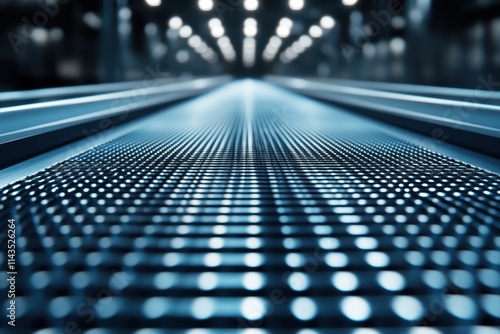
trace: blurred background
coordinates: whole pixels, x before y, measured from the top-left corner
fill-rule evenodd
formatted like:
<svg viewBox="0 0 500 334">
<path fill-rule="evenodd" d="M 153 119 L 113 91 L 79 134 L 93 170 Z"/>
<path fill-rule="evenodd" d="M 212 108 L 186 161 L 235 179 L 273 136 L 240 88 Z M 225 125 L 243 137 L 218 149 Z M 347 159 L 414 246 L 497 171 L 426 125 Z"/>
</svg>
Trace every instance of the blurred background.
<svg viewBox="0 0 500 334">
<path fill-rule="evenodd" d="M 500 0 L 219 0 L 0 0 L 1 23 L 0 58 L 0 91 L 111 82 L 141 80 L 149 75 L 178 77 L 223 75 L 258 76 L 270 74 L 380 81 L 456 87 L 475 88 L 481 83 L 478 78 L 500 75 Z"/>
</svg>

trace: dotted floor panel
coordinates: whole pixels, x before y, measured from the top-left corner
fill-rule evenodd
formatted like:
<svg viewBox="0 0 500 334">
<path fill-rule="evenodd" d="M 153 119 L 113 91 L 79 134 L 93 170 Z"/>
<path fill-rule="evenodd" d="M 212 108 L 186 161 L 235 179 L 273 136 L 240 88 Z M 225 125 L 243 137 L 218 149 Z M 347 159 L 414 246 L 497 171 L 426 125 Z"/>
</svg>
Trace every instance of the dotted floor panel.
<svg viewBox="0 0 500 334">
<path fill-rule="evenodd" d="M 191 334 L 234 333 L 358 334 L 449 333 L 499 334 L 500 320 L 500 245 L 499 176 L 399 139 L 379 125 L 342 110 L 254 81 L 240 81 L 150 116 L 122 136 L 52 166 L 0 190 L 1 233 L 5 235 L 7 219 L 17 219 L 17 332 L 60 333 L 187 333 Z M 2 239 L 1 267 L 7 267 L 5 239 Z M 0 281 L 2 297 L 8 292 L 5 278 Z M 7 332 L 5 318 L 0 326 Z"/>
</svg>

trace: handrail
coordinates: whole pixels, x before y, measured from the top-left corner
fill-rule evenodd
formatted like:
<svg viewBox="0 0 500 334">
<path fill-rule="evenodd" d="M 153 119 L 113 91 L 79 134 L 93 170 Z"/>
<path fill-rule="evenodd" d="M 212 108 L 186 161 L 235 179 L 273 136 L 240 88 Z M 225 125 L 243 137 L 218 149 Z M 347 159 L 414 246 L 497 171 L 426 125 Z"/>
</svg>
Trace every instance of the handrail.
<svg viewBox="0 0 500 334">
<path fill-rule="evenodd" d="M 0 145 L 13 141 L 49 132 L 63 128 L 88 122 L 98 119 L 129 113 L 138 109 L 142 109 L 197 95 L 230 80 L 230 77 L 214 77 L 197 79 L 176 83 L 158 84 L 155 80 L 146 84 L 138 82 L 136 88 L 123 91 L 45 102 L 0 108 Z"/>
<path fill-rule="evenodd" d="M 133 89 L 139 85 L 140 85 L 140 81 L 132 81 L 128 82 L 110 83 L 88 85 L 84 85 L 65 87 L 60 87 L 36 89 L 32 90 L 0 92 L 0 107 L 8 107 L 18 105 L 61 99 L 78 97 L 88 95 L 94 95 Z"/>
<path fill-rule="evenodd" d="M 466 98 L 474 92 L 468 89 L 460 99 L 441 98 L 410 94 L 393 91 L 388 91 L 388 84 L 384 86 L 385 91 L 331 83 L 330 81 L 305 79 L 293 77 L 273 76 L 264 77 L 269 82 L 302 94 L 350 107 L 350 110 L 360 112 L 367 116 L 378 118 L 433 137 L 442 137 L 437 140 L 445 140 L 494 156 L 500 156 L 500 106 L 482 103 L 470 102 Z M 435 93 L 450 96 L 450 92 L 458 93 L 453 89 L 433 87 Z M 415 86 L 415 90 L 421 93 L 426 89 L 421 86 Z M 412 88 L 408 85 L 403 88 L 409 92 Z"/>
<path fill-rule="evenodd" d="M 324 79 L 310 78 L 310 79 L 326 83 L 345 86 L 370 89 L 374 90 L 416 95 L 469 102 L 474 102 L 484 104 L 489 104 L 500 105 L 500 82 L 494 81 L 492 75 L 488 76 L 479 76 L 477 79 L 477 85 L 475 89 L 471 89 L 447 87 L 433 86 L 417 85 L 401 83 L 394 83 L 367 81 L 350 80 L 340 79 Z"/>
</svg>

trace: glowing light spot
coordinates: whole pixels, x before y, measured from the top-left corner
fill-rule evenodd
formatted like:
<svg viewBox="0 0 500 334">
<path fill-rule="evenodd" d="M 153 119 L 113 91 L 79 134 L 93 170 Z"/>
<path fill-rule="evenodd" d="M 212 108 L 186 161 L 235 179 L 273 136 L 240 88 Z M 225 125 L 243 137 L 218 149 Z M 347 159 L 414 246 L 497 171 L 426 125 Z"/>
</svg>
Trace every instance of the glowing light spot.
<svg viewBox="0 0 500 334">
<path fill-rule="evenodd" d="M 351 291 L 355 290 L 358 286 L 358 278 L 353 273 L 347 272 L 338 272 L 332 275 L 332 285 L 341 291 Z"/>
<path fill-rule="evenodd" d="M 422 317 L 424 309 L 420 301 L 413 297 L 407 296 L 396 296 L 392 301 L 391 306 L 393 311 L 400 317 L 405 320 L 414 321 Z"/>
<path fill-rule="evenodd" d="M 347 297 L 342 300 L 341 305 L 341 309 L 345 316 L 352 320 L 357 321 L 363 321 L 369 318 L 371 314 L 371 308 L 367 301 L 363 298 L 359 297 Z"/>
<path fill-rule="evenodd" d="M 316 304 L 312 299 L 305 297 L 300 297 L 295 299 L 294 299 L 291 305 L 291 310 L 294 316 L 298 319 L 303 321 L 307 321 L 312 319 L 316 316 L 317 312 L 317 308 Z"/>
</svg>

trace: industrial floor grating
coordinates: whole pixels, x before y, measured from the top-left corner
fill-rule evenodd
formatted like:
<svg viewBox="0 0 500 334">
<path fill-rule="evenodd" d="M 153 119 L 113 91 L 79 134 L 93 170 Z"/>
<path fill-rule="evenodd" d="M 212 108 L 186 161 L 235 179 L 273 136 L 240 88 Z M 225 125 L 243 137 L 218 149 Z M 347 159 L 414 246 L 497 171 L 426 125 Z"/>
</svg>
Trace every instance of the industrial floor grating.
<svg viewBox="0 0 500 334">
<path fill-rule="evenodd" d="M 43 329 L 40 333 L 179 333 L 200 334 L 223 333 L 350 333 L 354 334 L 401 333 L 464 333 L 487 334 L 500 333 L 500 188 L 498 175 L 474 167 L 397 138 L 364 118 L 260 83 L 240 81 L 147 118 L 128 133 L 88 151 L 61 162 L 0 190 L 1 232 L 5 235 L 7 219 L 17 219 L 17 331 Z M 6 279 L 0 279 L 1 295 L 6 295 Z M 0 262 L 4 269 L 7 260 L 2 250 Z"/>
</svg>

